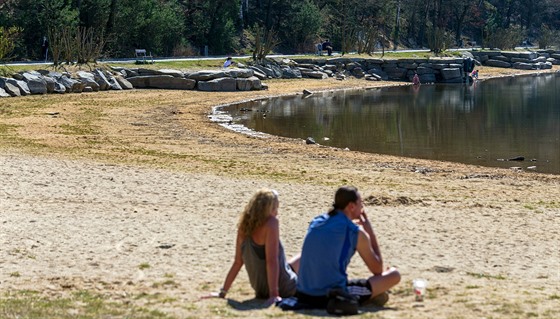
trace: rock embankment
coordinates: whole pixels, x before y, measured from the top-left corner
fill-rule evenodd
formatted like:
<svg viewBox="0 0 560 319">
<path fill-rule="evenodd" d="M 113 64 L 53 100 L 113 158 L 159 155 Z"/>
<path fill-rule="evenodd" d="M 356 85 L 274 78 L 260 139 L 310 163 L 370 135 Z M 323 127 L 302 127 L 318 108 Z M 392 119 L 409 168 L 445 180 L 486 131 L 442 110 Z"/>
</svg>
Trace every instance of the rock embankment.
<svg viewBox="0 0 560 319">
<path fill-rule="evenodd" d="M 156 70 L 137 68 L 133 69 L 123 68 L 113 68 L 109 70 L 97 69 L 90 72 L 84 71 L 78 71 L 74 73 L 66 72 L 62 73 L 45 70 L 27 71 L 14 74 L 10 77 L 0 77 L 0 97 L 21 96 L 33 94 L 95 92 L 109 90 L 124 90 L 138 88 L 213 91 L 237 91 L 260 90 L 268 88 L 260 79 L 254 76 L 254 71 L 250 69 L 236 69 L 199 71 L 191 73 L 168 69 Z"/>
<path fill-rule="evenodd" d="M 469 74 L 474 64 L 487 66 L 528 70 L 551 69 L 553 65 L 560 65 L 560 51 L 551 50 L 532 52 L 507 52 L 488 50 L 464 52 L 465 57 L 389 59 L 339 57 L 327 59 L 305 58 L 294 59 L 272 58 L 261 64 L 238 68 L 219 70 L 205 70 L 192 73 L 169 69 L 154 70 L 150 69 L 113 67 L 109 70 L 96 69 L 90 72 L 83 71 L 61 73 L 44 70 L 21 72 L 7 78 L 0 77 L 0 97 L 18 96 L 32 94 L 93 92 L 107 90 L 122 90 L 136 88 L 211 91 L 244 91 L 268 89 L 262 80 L 277 78 L 291 79 L 300 78 L 324 79 L 332 77 L 341 80 L 351 77 L 373 81 L 389 80 L 411 82 L 414 74 L 418 74 L 421 83 L 461 83 L 469 80 Z"/>
</svg>

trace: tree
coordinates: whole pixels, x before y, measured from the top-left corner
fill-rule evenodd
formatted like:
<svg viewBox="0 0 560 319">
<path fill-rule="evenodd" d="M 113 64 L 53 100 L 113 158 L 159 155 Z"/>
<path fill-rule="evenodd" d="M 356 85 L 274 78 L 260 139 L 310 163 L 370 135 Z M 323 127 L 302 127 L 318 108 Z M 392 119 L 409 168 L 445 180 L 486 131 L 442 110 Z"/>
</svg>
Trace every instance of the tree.
<svg viewBox="0 0 560 319">
<path fill-rule="evenodd" d="M 9 58 L 15 47 L 15 41 L 19 34 L 21 30 L 17 27 L 13 27 L 7 28 L 0 26 L 0 61 L 4 61 Z"/>
<path fill-rule="evenodd" d="M 292 10 L 293 14 L 283 21 L 282 21 L 279 35 L 284 41 L 284 47 L 290 52 L 306 52 L 306 49 L 312 48 L 313 44 L 316 40 L 322 25 L 323 17 L 318 7 L 311 0 L 304 0 L 293 5 Z"/>
<path fill-rule="evenodd" d="M 130 56 L 134 49 L 139 48 L 147 49 L 155 55 L 171 55 L 175 46 L 181 43 L 184 27 L 183 19 L 181 15 L 181 11 L 176 1 L 144 0 L 122 0 L 117 2 L 117 9 L 115 12 L 115 21 L 113 37 L 110 47 L 117 55 Z"/>
</svg>

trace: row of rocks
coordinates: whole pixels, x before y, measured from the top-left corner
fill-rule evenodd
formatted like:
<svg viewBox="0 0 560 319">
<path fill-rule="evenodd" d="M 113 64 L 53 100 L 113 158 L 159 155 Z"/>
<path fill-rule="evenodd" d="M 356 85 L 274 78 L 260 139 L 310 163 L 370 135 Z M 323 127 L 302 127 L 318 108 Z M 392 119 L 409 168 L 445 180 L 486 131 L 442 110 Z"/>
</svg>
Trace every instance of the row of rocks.
<svg viewBox="0 0 560 319">
<path fill-rule="evenodd" d="M 268 78 L 288 78 L 301 77 L 321 79 L 332 77 L 342 80 L 350 76 L 372 81 L 388 80 L 397 81 L 411 81 L 416 72 L 422 83 L 434 82 L 459 83 L 463 81 L 463 58 L 424 58 L 402 59 L 346 58 L 342 57 L 329 59 L 296 59 L 292 60 L 282 59 L 271 59 L 267 65 L 254 66 L 250 68 L 259 68 Z"/>
<path fill-rule="evenodd" d="M 0 77 L 0 97 L 21 96 L 32 94 L 93 92 L 109 90 L 125 90 L 135 88 L 145 88 L 214 91 L 241 91 L 266 89 L 267 87 L 260 79 L 254 76 L 252 69 L 237 69 L 214 71 L 200 71 L 189 74 L 176 70 L 159 70 L 115 68 L 111 70 L 96 69 L 91 72 L 79 71 L 72 74 L 68 72 L 61 73 L 46 70 L 28 71 L 14 74 L 10 77 Z"/>
<path fill-rule="evenodd" d="M 309 78 L 324 79 L 330 77 L 335 77 L 340 80 L 350 76 L 375 81 L 383 80 L 402 81 L 411 81 L 416 72 L 422 83 L 431 83 L 435 82 L 448 83 L 460 83 L 465 81 L 465 58 L 424 58 L 396 59 L 352 58 L 340 57 L 339 58 L 321 59 L 302 58 L 293 60 L 278 58 L 268 60 L 266 64 L 262 65 L 248 66 L 255 71 L 255 76 L 261 79 L 274 78 Z M 476 64 L 500 67 L 535 70 L 540 69 L 551 69 L 553 65 L 560 65 L 560 52 L 556 51 L 522 52 L 475 51 L 464 54 L 476 60 Z"/>
<path fill-rule="evenodd" d="M 560 65 L 560 52 L 552 50 L 546 50 L 548 51 L 528 52 L 482 51 L 473 51 L 472 53 L 475 58 L 483 65 L 506 68 L 511 68 L 528 70 L 551 69 L 553 65 Z"/>
<path fill-rule="evenodd" d="M 74 74 L 54 72 L 46 70 L 28 71 L 14 74 L 12 77 L 0 77 L 0 97 L 17 96 L 22 96 L 34 94 L 60 93 L 58 94 L 71 93 L 92 92 L 104 90 L 114 90 L 133 89 L 132 85 L 122 77 L 114 76 L 109 72 L 99 69 L 89 72 L 79 71 Z"/>
<path fill-rule="evenodd" d="M 120 68 L 114 67 L 113 70 L 118 73 L 127 80 L 136 88 L 176 89 L 188 90 L 213 91 L 239 91 L 258 90 L 267 89 L 266 85 L 261 82 L 261 79 L 254 75 L 254 70 L 247 68 L 237 68 L 222 70 L 208 70 L 198 71 L 190 73 L 177 70 L 167 69 L 156 70 L 140 68 Z"/>
</svg>

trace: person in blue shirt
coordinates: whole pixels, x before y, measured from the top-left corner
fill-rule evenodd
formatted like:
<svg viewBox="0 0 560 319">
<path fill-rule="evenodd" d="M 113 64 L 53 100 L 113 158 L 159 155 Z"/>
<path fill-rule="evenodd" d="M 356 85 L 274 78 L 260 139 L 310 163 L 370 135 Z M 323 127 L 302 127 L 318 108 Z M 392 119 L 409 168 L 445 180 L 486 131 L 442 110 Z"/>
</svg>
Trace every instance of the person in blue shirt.
<svg viewBox="0 0 560 319">
<path fill-rule="evenodd" d="M 361 305 L 372 303 L 381 306 L 388 301 L 387 290 L 399 283 L 401 276 L 396 268 L 389 268 L 385 270 L 377 239 L 364 208 L 361 196 L 356 188 L 345 186 L 337 190 L 333 207 L 329 212 L 314 218 L 311 222 L 304 240 L 299 267 L 297 290 L 298 301 L 317 308 L 323 308 L 327 306 L 329 292 L 334 289 L 340 289 L 357 297 Z M 357 250 L 372 275 L 368 279 L 349 280 L 346 271 L 352 257 Z"/>
</svg>

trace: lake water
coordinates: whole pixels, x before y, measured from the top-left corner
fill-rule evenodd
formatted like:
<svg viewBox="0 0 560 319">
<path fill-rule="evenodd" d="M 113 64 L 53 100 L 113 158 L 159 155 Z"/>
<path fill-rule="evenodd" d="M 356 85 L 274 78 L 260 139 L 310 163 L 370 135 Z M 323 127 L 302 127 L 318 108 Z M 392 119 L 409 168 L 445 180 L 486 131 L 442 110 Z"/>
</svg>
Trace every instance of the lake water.
<svg viewBox="0 0 560 319">
<path fill-rule="evenodd" d="M 442 84 L 385 88 L 319 93 L 308 96 L 284 97 L 244 103 L 224 108 L 233 118 L 233 122 L 257 131 L 275 135 L 303 139 L 311 137 L 320 144 L 359 151 L 456 162 L 497 167 L 519 167 L 545 173 L 560 174 L 560 73 L 535 76 L 514 77 L 475 82 L 471 85 L 446 85 Z M 506 161 L 519 156 L 525 157 L 525 161 Z"/>
</svg>

